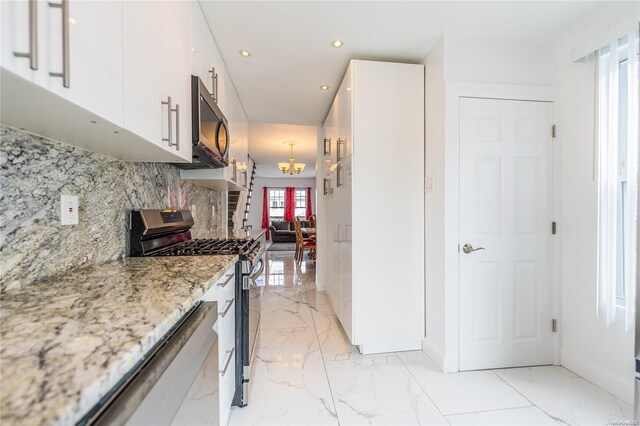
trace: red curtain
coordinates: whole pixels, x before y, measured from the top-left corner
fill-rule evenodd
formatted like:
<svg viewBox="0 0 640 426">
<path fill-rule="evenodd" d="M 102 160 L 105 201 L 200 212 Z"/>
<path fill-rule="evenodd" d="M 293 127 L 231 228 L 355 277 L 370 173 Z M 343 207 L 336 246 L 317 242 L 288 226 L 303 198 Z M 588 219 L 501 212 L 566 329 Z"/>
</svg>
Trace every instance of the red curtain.
<svg viewBox="0 0 640 426">
<path fill-rule="evenodd" d="M 285 197 L 284 220 L 286 221 L 293 221 L 295 214 L 295 187 L 285 187 Z"/>
<path fill-rule="evenodd" d="M 270 222 L 269 211 L 269 194 L 268 187 L 263 187 L 263 204 L 262 225 L 262 229 L 266 229 L 266 238 L 270 240 L 269 231 Z"/>
<path fill-rule="evenodd" d="M 306 219 L 310 219 L 308 218 L 313 214 L 312 209 L 311 192 L 311 188 L 309 187 L 307 188 L 306 199 Z"/>
</svg>

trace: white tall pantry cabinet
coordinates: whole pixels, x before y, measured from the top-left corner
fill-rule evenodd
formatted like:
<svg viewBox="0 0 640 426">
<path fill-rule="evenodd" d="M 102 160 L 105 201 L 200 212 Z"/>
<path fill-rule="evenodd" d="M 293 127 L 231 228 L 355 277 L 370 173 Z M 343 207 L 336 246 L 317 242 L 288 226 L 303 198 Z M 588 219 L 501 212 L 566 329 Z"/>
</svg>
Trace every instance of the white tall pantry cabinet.
<svg viewBox="0 0 640 426">
<path fill-rule="evenodd" d="M 349 339 L 364 354 L 420 349 L 424 331 L 424 68 L 419 65 L 352 60 L 323 127 L 325 139 L 319 142 L 318 195 L 318 243 L 317 270 L 319 287 L 325 289 L 333 307 Z M 324 156 L 325 146 L 331 151 Z"/>
</svg>

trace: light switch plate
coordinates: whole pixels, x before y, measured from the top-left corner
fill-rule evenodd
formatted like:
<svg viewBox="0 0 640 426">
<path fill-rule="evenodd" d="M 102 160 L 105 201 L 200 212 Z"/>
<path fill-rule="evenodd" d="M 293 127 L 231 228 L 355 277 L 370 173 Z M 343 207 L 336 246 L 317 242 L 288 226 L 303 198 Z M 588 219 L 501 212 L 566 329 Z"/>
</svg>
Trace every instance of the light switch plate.
<svg viewBox="0 0 640 426">
<path fill-rule="evenodd" d="M 60 214 L 61 225 L 78 225 L 79 221 L 78 206 L 78 196 L 72 195 L 61 195 L 60 204 L 61 209 Z"/>
<path fill-rule="evenodd" d="M 433 192 L 434 190 L 434 176 L 432 175 L 425 177 L 425 192 Z"/>
</svg>

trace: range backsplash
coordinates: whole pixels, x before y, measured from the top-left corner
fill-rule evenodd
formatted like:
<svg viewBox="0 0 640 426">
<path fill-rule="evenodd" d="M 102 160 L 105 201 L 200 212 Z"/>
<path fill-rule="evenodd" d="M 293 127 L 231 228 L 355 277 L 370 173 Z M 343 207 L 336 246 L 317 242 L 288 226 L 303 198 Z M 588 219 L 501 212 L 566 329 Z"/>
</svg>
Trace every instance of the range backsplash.
<svg viewBox="0 0 640 426">
<path fill-rule="evenodd" d="M 10 288 L 74 268 L 105 262 L 125 256 L 128 250 L 128 213 L 131 209 L 150 208 L 195 208 L 195 226 L 192 230 L 193 237 L 205 237 L 223 229 L 221 192 L 181 181 L 179 177 L 179 169 L 172 165 L 160 163 L 133 163 L 120 161 L 14 129 L 2 126 L 0 130 L 0 235 L 2 240 L 0 250 L 0 289 Z M 60 194 L 79 195 L 79 226 L 60 226 Z"/>
</svg>

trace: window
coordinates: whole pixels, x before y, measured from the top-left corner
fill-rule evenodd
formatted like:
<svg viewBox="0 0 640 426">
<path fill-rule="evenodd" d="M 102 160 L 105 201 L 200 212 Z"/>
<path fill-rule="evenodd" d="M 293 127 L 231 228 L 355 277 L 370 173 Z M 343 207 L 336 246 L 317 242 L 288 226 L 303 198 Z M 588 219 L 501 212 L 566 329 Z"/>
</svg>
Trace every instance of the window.
<svg viewBox="0 0 640 426">
<path fill-rule="evenodd" d="M 277 189 L 269 189 L 269 215 L 272 220 L 282 220 L 284 217 L 285 196 L 285 192 L 283 188 Z"/>
<path fill-rule="evenodd" d="M 295 189 L 295 216 L 305 220 L 306 217 L 306 189 Z"/>
<path fill-rule="evenodd" d="M 275 188 L 273 189 L 269 189 L 269 213 L 271 220 L 281 220 L 284 218 L 285 196 L 285 188 Z M 295 217 L 306 218 L 306 189 L 295 189 Z"/>
<path fill-rule="evenodd" d="M 606 318 L 607 325 L 615 325 L 617 308 L 623 308 L 626 329 L 631 331 L 635 322 L 635 281 L 637 257 L 636 231 L 637 227 L 638 165 L 638 81 L 640 77 L 638 51 L 638 31 L 616 40 L 598 51 L 598 237 L 597 241 L 598 295 L 598 315 Z"/>
<path fill-rule="evenodd" d="M 617 172 L 618 177 L 616 202 L 618 211 L 616 240 L 618 254 L 616 264 L 616 295 L 618 305 L 624 306 L 625 297 L 626 295 L 624 282 L 625 280 L 625 239 L 632 237 L 625 234 L 625 206 L 627 202 L 627 168 L 625 162 L 627 155 L 628 132 L 624 131 L 618 131 L 618 149 Z M 627 129 L 628 123 L 628 68 L 629 61 L 626 53 L 625 44 L 621 48 L 620 56 L 618 60 L 619 79 L 618 126 L 619 130 Z"/>
</svg>

